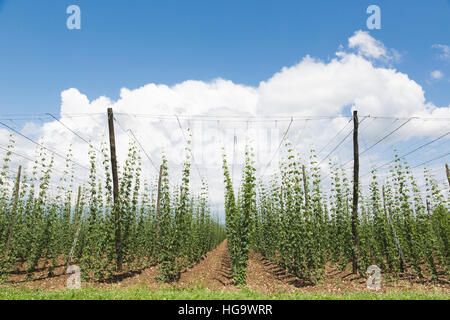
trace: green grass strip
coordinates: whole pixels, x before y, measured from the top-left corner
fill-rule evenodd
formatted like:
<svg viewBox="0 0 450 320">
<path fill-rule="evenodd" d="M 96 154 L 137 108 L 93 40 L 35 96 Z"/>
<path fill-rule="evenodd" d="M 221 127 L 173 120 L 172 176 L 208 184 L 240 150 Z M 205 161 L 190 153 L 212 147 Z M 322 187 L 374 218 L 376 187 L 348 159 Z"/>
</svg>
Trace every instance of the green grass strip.
<svg viewBox="0 0 450 320">
<path fill-rule="evenodd" d="M 140 288 L 132 289 L 109 289 L 107 290 L 88 288 L 80 290 L 65 290 L 55 291 L 37 290 L 22 288 L 18 289 L 14 288 L 0 288 L 0 300 L 450 300 L 450 295 L 440 292 L 400 291 L 396 292 L 382 293 L 369 292 L 355 293 L 345 292 L 340 295 L 325 293 L 282 293 L 267 295 L 245 288 L 236 292 L 222 291 L 212 291 L 204 288 L 196 289 L 177 289 L 171 288 L 155 290 L 149 290 Z"/>
</svg>

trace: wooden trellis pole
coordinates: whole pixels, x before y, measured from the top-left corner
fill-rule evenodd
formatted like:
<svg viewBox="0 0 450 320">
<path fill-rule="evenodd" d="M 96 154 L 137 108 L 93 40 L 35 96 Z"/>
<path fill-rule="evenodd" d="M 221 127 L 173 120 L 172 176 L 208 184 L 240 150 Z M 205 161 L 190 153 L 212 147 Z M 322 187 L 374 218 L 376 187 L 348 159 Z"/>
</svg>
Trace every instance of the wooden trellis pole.
<svg viewBox="0 0 450 320">
<path fill-rule="evenodd" d="M 449 185 L 450 187 L 450 170 L 448 164 L 446 164 L 446 173 Z"/>
<path fill-rule="evenodd" d="M 353 185 L 353 200 L 352 221 L 351 221 L 353 241 L 352 260 L 352 271 L 355 275 L 357 272 L 358 267 L 357 262 L 359 250 L 358 224 L 358 214 L 359 180 L 359 157 L 358 134 L 359 122 L 358 118 L 357 111 L 353 111 L 353 122 L 354 126 L 353 135 L 354 162 Z"/>
<path fill-rule="evenodd" d="M 122 259 L 121 238 L 120 215 L 119 189 L 117 166 L 116 147 L 115 142 L 114 121 L 114 117 L 112 108 L 108 108 L 108 116 L 109 134 L 110 142 L 111 162 L 113 185 L 114 212 L 115 222 L 115 244 L 117 260 L 117 269 L 119 272 L 122 268 Z"/>
</svg>

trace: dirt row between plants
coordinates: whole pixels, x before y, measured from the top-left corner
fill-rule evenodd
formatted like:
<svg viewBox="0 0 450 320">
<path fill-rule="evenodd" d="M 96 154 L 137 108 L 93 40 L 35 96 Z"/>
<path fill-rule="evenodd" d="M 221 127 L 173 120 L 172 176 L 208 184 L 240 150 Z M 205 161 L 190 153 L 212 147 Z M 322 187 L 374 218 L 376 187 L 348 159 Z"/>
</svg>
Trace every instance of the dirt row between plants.
<svg viewBox="0 0 450 320">
<path fill-rule="evenodd" d="M 153 266 L 137 271 L 117 275 L 109 281 L 100 283 L 96 282 L 83 283 L 83 287 L 92 287 L 105 289 L 122 288 L 133 288 L 138 287 L 150 290 L 165 288 L 172 286 L 178 288 L 196 288 L 201 287 L 213 290 L 220 290 L 235 291 L 240 290 L 233 285 L 231 263 L 226 240 L 216 248 L 203 257 L 197 264 L 181 273 L 179 281 L 170 285 L 162 284 L 155 279 L 158 273 L 158 266 Z M 257 253 L 250 251 L 247 272 L 247 288 L 267 294 L 278 293 L 311 292 L 339 294 L 346 292 L 359 292 L 368 291 L 366 284 L 366 279 L 351 274 L 348 270 L 342 271 L 327 266 L 324 279 L 314 286 L 290 274 L 283 269 L 277 266 Z M 43 269 L 35 273 L 33 281 L 24 281 L 25 274 L 16 274 L 11 277 L 6 285 L 11 286 L 56 290 L 65 289 L 69 275 L 64 274 L 66 268 L 62 266 L 55 269 L 55 276 L 50 278 L 45 275 L 47 270 Z M 408 279 L 392 281 L 382 278 L 382 287 L 381 292 L 386 292 L 402 290 L 431 291 L 438 291 L 450 294 L 450 284 L 449 279 L 436 282 L 432 282 L 428 279 L 412 280 Z"/>
<path fill-rule="evenodd" d="M 324 278 L 316 284 L 302 280 L 286 271 L 286 270 L 274 264 L 260 254 L 250 251 L 249 256 L 249 262 L 247 270 L 247 287 L 257 291 L 269 294 L 277 293 L 281 292 L 286 293 L 303 292 L 316 293 L 341 294 L 348 292 L 365 292 L 370 291 L 367 287 L 366 283 L 367 279 L 351 273 L 351 263 L 342 271 L 328 265 L 326 265 Z M 431 292 L 438 291 L 450 294 L 450 279 L 442 280 L 434 282 L 427 278 L 421 279 L 407 278 L 409 279 L 398 279 L 394 281 L 390 281 L 382 276 L 382 287 L 378 292 L 383 293 L 405 290 Z"/>
</svg>

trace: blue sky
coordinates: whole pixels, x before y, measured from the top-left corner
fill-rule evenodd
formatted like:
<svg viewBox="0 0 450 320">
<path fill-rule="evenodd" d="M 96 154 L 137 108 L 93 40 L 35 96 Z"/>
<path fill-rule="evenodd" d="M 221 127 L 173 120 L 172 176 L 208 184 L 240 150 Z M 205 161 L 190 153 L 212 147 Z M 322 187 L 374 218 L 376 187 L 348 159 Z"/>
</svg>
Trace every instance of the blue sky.
<svg viewBox="0 0 450 320">
<path fill-rule="evenodd" d="M 308 54 L 326 61 L 333 57 L 339 45 L 346 45 L 348 38 L 357 30 L 366 30 L 366 8 L 371 4 L 378 4 L 382 11 L 382 30 L 369 31 L 371 35 L 402 54 L 402 60 L 393 66 L 424 87 L 426 99 L 439 106 L 448 106 L 450 102 L 450 62 L 437 59 L 438 50 L 432 48 L 433 43 L 450 45 L 450 0 L 420 1 L 416 0 L 402 1 L 294 1 L 236 0 L 218 1 L 205 0 L 177 1 L 170 0 L 158 1 L 132 0 L 128 1 L 0 0 L 0 114 L 58 112 L 61 104 L 61 91 L 76 87 L 91 99 L 104 95 L 116 100 L 122 87 L 133 89 L 149 83 L 175 84 L 190 79 L 209 81 L 218 77 L 231 80 L 236 83 L 257 86 L 260 81 L 266 80 L 283 67 L 295 64 Z M 79 5 L 82 12 L 82 30 L 68 30 L 66 26 L 66 8 L 73 3 Z M 430 80 L 430 71 L 439 70 L 445 75 L 440 81 Z"/>
</svg>

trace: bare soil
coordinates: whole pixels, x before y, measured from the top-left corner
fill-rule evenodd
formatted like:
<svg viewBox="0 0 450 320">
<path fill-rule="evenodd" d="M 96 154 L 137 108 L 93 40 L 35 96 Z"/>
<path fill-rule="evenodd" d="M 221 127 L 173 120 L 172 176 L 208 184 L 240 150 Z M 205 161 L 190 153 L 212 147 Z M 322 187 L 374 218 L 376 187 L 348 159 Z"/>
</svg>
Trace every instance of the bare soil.
<svg viewBox="0 0 450 320">
<path fill-rule="evenodd" d="M 106 289 L 121 288 L 132 288 L 139 287 L 151 290 L 169 287 L 184 288 L 204 287 L 213 290 L 222 290 L 235 291 L 239 290 L 233 283 L 231 272 L 231 263 L 226 240 L 215 249 L 210 252 L 191 268 L 186 269 L 181 273 L 179 281 L 169 285 L 160 283 L 156 279 L 158 271 L 158 266 L 152 266 L 141 270 L 114 275 L 110 280 L 101 282 L 84 282 L 82 287 L 90 287 Z M 337 294 L 348 292 L 360 292 L 367 291 L 366 279 L 350 273 L 350 266 L 343 272 L 327 265 L 324 279 L 316 285 L 303 281 L 285 270 L 275 265 L 260 254 L 250 251 L 247 273 L 247 287 L 256 291 L 267 294 L 279 293 L 310 292 Z M 55 269 L 53 277 L 48 277 L 48 270 L 43 266 L 33 274 L 33 281 L 26 281 L 26 275 L 22 270 L 12 274 L 6 283 L 2 285 L 50 290 L 58 290 L 65 289 L 69 275 L 65 274 L 66 267 L 62 265 Z M 382 277 L 382 293 L 403 290 L 412 290 L 430 292 L 437 291 L 450 294 L 450 282 L 448 278 L 434 282 L 429 279 L 415 279 L 411 277 L 406 277 L 393 281 Z"/>
</svg>

